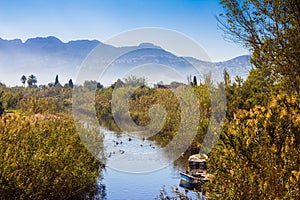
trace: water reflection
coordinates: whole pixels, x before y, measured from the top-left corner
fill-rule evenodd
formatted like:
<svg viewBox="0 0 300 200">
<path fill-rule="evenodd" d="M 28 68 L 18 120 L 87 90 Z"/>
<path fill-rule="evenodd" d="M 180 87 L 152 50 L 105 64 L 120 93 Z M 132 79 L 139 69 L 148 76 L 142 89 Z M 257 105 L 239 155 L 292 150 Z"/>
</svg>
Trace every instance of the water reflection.
<svg viewBox="0 0 300 200">
<path fill-rule="evenodd" d="M 168 158 L 167 154 L 159 154 L 159 157 L 154 158 L 152 161 L 146 160 L 138 161 L 126 155 L 131 155 L 135 153 L 142 154 L 147 154 L 159 150 L 160 146 L 154 141 L 149 141 L 145 139 L 134 138 L 127 134 L 118 134 L 107 130 L 103 129 L 100 131 L 104 132 L 104 154 L 107 159 L 106 162 L 106 167 L 102 173 L 103 179 L 98 182 L 105 186 L 105 191 L 104 199 L 154 199 L 159 196 L 159 195 L 163 187 L 167 194 L 172 195 L 175 187 L 180 185 L 180 179 L 179 170 L 186 169 L 188 163 L 187 162 L 188 155 L 184 155 L 174 162 Z M 141 167 L 153 169 L 153 166 L 148 166 L 149 164 L 163 162 L 167 161 L 172 164 L 154 171 L 139 173 L 126 172 L 126 170 L 119 170 L 121 165 L 121 169 L 126 169 L 126 167 L 136 167 L 135 164 L 141 169 Z M 194 199 L 198 198 L 196 194 L 178 186 L 176 191 L 181 192 Z"/>
</svg>

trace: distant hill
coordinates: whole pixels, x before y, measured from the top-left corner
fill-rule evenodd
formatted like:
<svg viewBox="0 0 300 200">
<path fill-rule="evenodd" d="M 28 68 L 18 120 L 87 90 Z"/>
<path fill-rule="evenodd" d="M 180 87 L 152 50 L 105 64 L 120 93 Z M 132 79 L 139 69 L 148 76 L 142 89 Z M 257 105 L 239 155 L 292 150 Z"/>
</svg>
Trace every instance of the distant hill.
<svg viewBox="0 0 300 200">
<path fill-rule="evenodd" d="M 37 76 L 38 80 L 38 84 L 53 82 L 56 74 L 59 74 L 60 79 L 63 84 L 71 78 L 76 79 L 76 75 L 81 64 L 91 51 L 96 47 L 110 56 L 116 55 L 123 55 L 116 60 L 115 60 L 108 71 L 109 77 L 106 77 L 107 84 L 114 81 L 118 78 L 122 76 L 131 69 L 135 67 L 152 63 L 162 66 L 167 66 L 174 69 L 179 72 L 184 79 L 188 75 L 196 75 L 200 78 L 209 72 L 213 66 L 221 72 L 226 69 L 232 77 L 239 75 L 245 79 L 251 67 L 249 60 L 250 56 L 246 55 L 237 57 L 227 61 L 214 63 L 198 60 L 194 58 L 179 57 L 159 47 L 149 43 L 143 43 L 138 46 L 126 47 L 114 47 L 100 42 L 96 40 L 76 40 L 65 43 L 53 36 L 48 37 L 44 37 L 31 38 L 23 42 L 19 39 L 9 40 L 4 40 L 0 38 L 0 81 L 12 86 L 21 84 L 19 80 L 22 75 L 28 75 L 33 74 Z M 160 77 L 162 71 L 157 67 L 152 69 L 149 66 L 144 68 L 143 74 L 154 74 L 158 80 L 162 79 L 164 81 L 171 81 L 177 78 L 171 76 L 166 80 L 164 76 Z M 124 56 L 122 52 L 128 52 Z"/>
</svg>

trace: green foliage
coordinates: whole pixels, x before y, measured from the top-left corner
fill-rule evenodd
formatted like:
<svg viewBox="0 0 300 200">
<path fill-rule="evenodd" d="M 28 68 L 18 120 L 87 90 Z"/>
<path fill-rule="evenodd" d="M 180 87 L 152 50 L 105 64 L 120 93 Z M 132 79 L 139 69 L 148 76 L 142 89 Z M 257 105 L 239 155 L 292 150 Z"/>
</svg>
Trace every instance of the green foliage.
<svg viewBox="0 0 300 200">
<path fill-rule="evenodd" d="M 95 191 L 95 181 L 98 174 L 99 163 L 89 154 L 79 139 L 75 126 L 71 118 L 65 115 L 38 114 L 29 116 L 23 116 L 12 114 L 6 114 L 0 120 L 0 167 L 1 171 L 0 182 L 0 198 L 5 199 L 82 199 L 90 197 Z"/>
<path fill-rule="evenodd" d="M 24 87 L 27 80 L 26 76 L 24 75 L 23 74 L 20 80 L 23 85 Z"/>
<path fill-rule="evenodd" d="M 29 98 L 24 98 L 19 102 L 18 106 L 22 112 L 29 114 L 46 113 L 50 113 L 54 114 L 64 112 L 65 110 L 65 108 L 57 98 L 47 97 L 41 98 L 31 97 L 27 97 Z"/>
<path fill-rule="evenodd" d="M 249 111 L 243 110 L 237 111 L 233 120 L 228 122 L 220 140 L 219 144 L 210 155 L 211 159 L 209 169 L 215 176 L 210 186 L 212 198 L 221 199 L 300 199 L 300 171 L 299 164 L 300 160 L 299 156 L 300 146 L 299 140 L 300 126 L 300 111 L 299 107 L 300 103 L 299 98 L 295 95 L 290 96 L 284 95 L 276 96 L 272 96 L 270 103 L 266 106 L 256 106 Z"/>
<path fill-rule="evenodd" d="M 164 185 L 163 187 L 160 192 L 160 194 L 154 199 L 157 200 L 190 200 L 190 198 L 188 196 L 188 190 L 183 191 L 179 190 L 179 188 L 178 187 L 174 187 L 171 195 L 166 192 Z M 202 198 L 200 193 L 197 192 L 197 199 L 201 200 L 206 198 Z"/>
<path fill-rule="evenodd" d="M 156 104 L 160 105 L 166 110 L 166 120 L 162 129 L 158 132 L 159 133 L 148 139 L 154 140 L 160 145 L 164 146 L 172 140 L 178 132 L 180 124 L 189 126 L 191 122 L 181 118 L 182 113 L 180 106 L 184 107 L 186 102 L 182 102 L 182 106 L 174 92 L 168 89 L 150 88 L 142 86 L 134 90 L 129 102 L 129 111 L 132 119 L 138 126 L 145 126 L 149 125 L 151 118 L 150 120 L 149 110 Z M 199 125 L 197 130 L 197 134 L 193 143 L 190 147 L 189 151 L 195 152 L 199 151 L 203 139 L 207 131 L 211 114 L 211 108 L 210 95 L 207 86 L 202 85 L 192 88 L 198 100 L 198 105 L 200 109 L 201 117 L 199 120 Z M 111 130 L 121 131 L 115 122 L 112 114 L 111 105 L 112 94 L 114 85 L 111 87 L 102 89 L 101 91 L 96 92 L 95 100 L 96 102 L 95 108 L 98 119 L 101 125 Z M 125 83 L 118 87 L 118 91 L 116 95 L 124 96 L 127 91 L 128 93 L 128 87 Z M 120 112 L 123 107 L 121 98 L 116 97 L 115 112 Z M 186 86 L 184 85 L 177 89 L 178 96 L 181 96 L 186 93 Z M 82 108 L 84 108 L 84 99 L 82 99 Z M 182 129 L 190 127 L 181 126 Z M 194 116 L 191 110 L 190 116 Z M 193 109 L 197 109 L 196 105 Z M 131 126 L 127 128 L 130 130 Z M 155 122 L 153 125 L 156 126 Z M 118 115 L 118 113 L 113 114 Z"/>
<path fill-rule="evenodd" d="M 80 126 L 80 140 L 72 118 L 66 113 L 70 112 L 72 91 L 71 88 L 53 87 L 50 88 L 46 87 L 39 88 L 35 87 L 16 87 L 10 88 L 3 85 L 0 88 L 0 109 L 1 115 L 6 110 L 7 114 L 4 113 L 0 119 L 0 183 L 0 199 L 77 199 L 92 198 L 96 189 L 96 178 L 99 174 L 98 169 L 102 167 L 99 162 L 95 160 L 93 156 L 89 154 L 85 146 L 81 143 L 82 139 L 89 139 L 93 145 L 97 145 L 97 155 L 100 155 L 102 150 L 102 139 L 97 136 L 90 130 Z M 89 152 L 95 153 L 93 146 L 88 146 Z M 9 109 L 18 114 L 8 113 Z"/>
<path fill-rule="evenodd" d="M 146 81 L 145 78 L 141 78 L 143 77 L 139 78 L 135 76 L 132 75 L 128 76 L 126 79 L 125 77 L 125 82 L 124 84 L 128 86 L 141 86 L 146 85 Z"/>
<path fill-rule="evenodd" d="M 36 76 L 32 74 L 33 75 L 28 76 L 27 81 L 28 86 L 31 87 L 36 86 L 37 82 L 37 77 Z"/>
<path fill-rule="evenodd" d="M 234 42 L 240 42 L 250 48 L 253 53 L 251 61 L 256 68 L 251 71 L 247 80 L 243 82 L 237 79 L 234 83 L 230 83 L 228 74 L 224 74 L 228 106 L 227 115 L 227 122 L 225 126 L 218 145 L 210 154 L 210 172 L 215 175 L 210 184 L 209 191 L 211 199 L 300 199 L 300 177 L 299 160 L 300 142 L 299 138 L 300 128 L 299 96 L 300 74 L 299 67 L 300 59 L 299 33 L 300 27 L 300 2 L 295 0 L 279 1 L 240 1 L 232 0 L 230 1 L 221 1 L 225 9 L 225 15 L 222 15 L 220 21 L 224 31 Z"/>
<path fill-rule="evenodd" d="M 229 76 L 225 71 L 225 83 L 227 103 L 227 118 L 232 119 L 235 112 L 240 109 L 250 110 L 252 108 L 256 105 L 266 106 L 269 100 L 271 93 L 271 87 L 261 74 L 260 70 L 254 69 L 250 71 L 248 79 L 244 82 L 236 78 L 235 82 L 231 83 Z"/>
<path fill-rule="evenodd" d="M 84 87 L 91 91 L 93 90 L 100 89 L 104 86 L 102 85 L 96 81 L 92 80 L 88 81 L 86 80 L 83 85 Z"/>
<path fill-rule="evenodd" d="M 117 131 L 121 131 L 120 130 L 113 120 L 113 117 L 111 111 L 111 106 L 112 91 L 113 91 L 112 87 L 108 87 L 110 88 L 106 88 L 100 91 L 96 91 L 95 100 L 95 107 L 98 120 L 100 124 L 101 125 L 111 130 Z"/>
<path fill-rule="evenodd" d="M 68 86 L 71 88 L 75 87 L 74 86 L 72 79 L 70 79 L 68 83 Z"/>
<path fill-rule="evenodd" d="M 279 89 L 289 92 L 300 91 L 300 70 L 299 66 L 300 60 L 300 37 L 299 33 L 300 29 L 300 4 L 298 0 L 290 0 L 282 1 L 278 0 L 272 1 L 266 0 L 254 1 L 222 0 L 221 2 L 225 10 L 224 14 L 221 14 L 221 18 L 219 18 L 222 28 L 227 36 L 232 40 L 243 44 L 253 51 L 252 59 L 251 61 L 256 67 L 260 69 L 264 79 L 274 86 L 272 90 L 277 91 Z"/>
<path fill-rule="evenodd" d="M 2 104 L 3 108 L 7 110 L 8 109 L 12 109 L 16 108 L 17 105 L 19 101 L 23 98 L 23 94 L 21 92 L 17 91 L 13 91 L 8 88 L 4 87 L 1 87 L 0 90 L 0 101 Z"/>
</svg>

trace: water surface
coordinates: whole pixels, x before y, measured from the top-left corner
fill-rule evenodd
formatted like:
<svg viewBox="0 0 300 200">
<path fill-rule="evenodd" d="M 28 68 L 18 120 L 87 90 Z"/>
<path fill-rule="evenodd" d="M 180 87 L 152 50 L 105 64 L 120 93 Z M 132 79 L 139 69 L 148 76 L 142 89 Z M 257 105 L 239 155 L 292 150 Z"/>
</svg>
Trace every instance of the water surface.
<svg viewBox="0 0 300 200">
<path fill-rule="evenodd" d="M 167 156 L 163 154 L 155 158 L 157 163 L 155 166 L 147 166 L 150 164 L 154 164 L 153 159 L 150 163 L 148 160 L 143 160 L 146 169 L 156 169 L 151 171 L 135 173 L 133 170 L 126 171 L 130 166 L 135 164 L 135 160 L 130 158 L 128 155 L 132 155 L 136 153 L 144 155 L 153 153 L 161 148 L 152 141 L 133 137 L 127 134 L 116 134 L 110 131 L 105 131 L 104 134 L 105 157 L 107 158 L 105 170 L 103 168 L 101 184 L 105 186 L 105 199 L 112 200 L 117 200 L 128 199 L 132 200 L 149 199 L 155 199 L 159 196 L 160 192 L 163 188 L 171 196 L 175 186 L 184 193 L 187 191 L 179 186 L 180 178 L 178 170 L 185 169 L 184 165 L 177 162 L 180 165 L 175 166 L 171 160 L 167 161 L 171 164 L 164 167 L 159 162 L 166 162 Z M 190 191 L 186 194 L 196 200 L 196 194 Z M 140 162 L 138 162 L 139 168 L 142 166 Z M 125 161 L 125 159 L 132 160 L 130 161 Z M 123 167 L 125 165 L 128 167 Z"/>
</svg>

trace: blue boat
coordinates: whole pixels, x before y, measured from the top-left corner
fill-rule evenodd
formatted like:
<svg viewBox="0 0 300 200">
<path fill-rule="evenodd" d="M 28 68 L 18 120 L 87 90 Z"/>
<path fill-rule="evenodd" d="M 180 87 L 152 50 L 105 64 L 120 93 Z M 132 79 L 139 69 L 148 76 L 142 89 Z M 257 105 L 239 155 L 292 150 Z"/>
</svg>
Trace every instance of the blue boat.
<svg viewBox="0 0 300 200">
<path fill-rule="evenodd" d="M 198 186 L 196 185 L 202 184 L 210 179 L 209 178 L 210 175 L 206 173 L 206 163 L 208 159 L 207 155 L 203 154 L 193 154 L 195 155 L 191 155 L 188 160 L 189 164 L 189 171 L 183 172 L 184 171 L 179 171 L 180 177 L 180 186 L 181 186 L 187 189 L 193 189 Z"/>
<path fill-rule="evenodd" d="M 196 186 L 194 183 L 187 182 L 181 179 L 180 180 L 179 186 L 189 190 L 194 190 Z"/>
<path fill-rule="evenodd" d="M 196 177 L 193 176 L 187 173 L 180 171 L 179 170 L 180 175 L 180 179 L 183 181 L 190 183 L 195 183 L 196 181 Z"/>
</svg>

